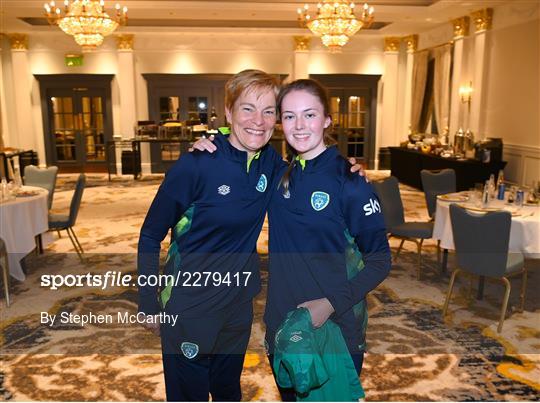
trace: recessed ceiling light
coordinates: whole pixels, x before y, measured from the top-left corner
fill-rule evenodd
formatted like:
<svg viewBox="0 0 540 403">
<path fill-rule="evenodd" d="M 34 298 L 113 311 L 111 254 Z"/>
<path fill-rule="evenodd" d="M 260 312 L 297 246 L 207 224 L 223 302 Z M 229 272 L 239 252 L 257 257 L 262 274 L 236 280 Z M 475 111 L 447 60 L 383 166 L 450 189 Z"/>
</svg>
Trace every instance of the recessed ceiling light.
<svg viewBox="0 0 540 403">
<path fill-rule="evenodd" d="M 433 20 L 431 17 L 429 17 L 425 19 L 425 21 L 430 22 Z"/>
</svg>

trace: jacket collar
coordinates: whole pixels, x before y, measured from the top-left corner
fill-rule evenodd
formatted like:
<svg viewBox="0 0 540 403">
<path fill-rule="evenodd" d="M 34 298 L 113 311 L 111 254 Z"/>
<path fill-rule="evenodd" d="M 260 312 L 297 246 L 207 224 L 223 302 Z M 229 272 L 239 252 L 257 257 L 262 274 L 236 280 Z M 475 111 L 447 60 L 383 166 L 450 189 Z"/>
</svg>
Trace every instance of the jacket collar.
<svg viewBox="0 0 540 403">
<path fill-rule="evenodd" d="M 297 167 L 305 172 L 310 172 L 315 171 L 324 166 L 335 159 L 339 154 L 336 146 L 330 146 L 324 151 L 316 157 L 310 160 L 302 160 L 297 156 Z"/>
<path fill-rule="evenodd" d="M 230 143 L 228 135 L 216 134 L 214 141 L 219 151 L 223 152 L 226 157 L 232 160 L 242 162 L 247 164 L 248 158 L 248 153 L 237 149 Z M 262 153 L 267 146 L 266 144 L 262 149 L 257 152 L 253 158 L 255 159 L 259 158 L 261 151 Z"/>
</svg>

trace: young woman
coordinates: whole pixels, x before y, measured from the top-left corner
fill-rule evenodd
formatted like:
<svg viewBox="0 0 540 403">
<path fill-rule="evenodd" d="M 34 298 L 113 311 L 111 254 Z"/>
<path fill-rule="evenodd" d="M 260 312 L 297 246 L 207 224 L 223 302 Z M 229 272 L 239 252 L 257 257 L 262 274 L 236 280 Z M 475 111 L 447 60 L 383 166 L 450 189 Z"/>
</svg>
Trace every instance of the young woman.
<svg viewBox="0 0 540 403">
<path fill-rule="evenodd" d="M 151 316 L 163 312 L 178 317 L 177 324 L 163 323 L 148 327 L 161 335 L 166 394 L 169 401 L 207 401 L 210 393 L 214 401 L 241 401 L 240 376 L 252 325 L 252 299 L 260 290 L 260 282 L 256 241 L 259 235 L 271 194 L 269 183 L 275 183 L 276 169 L 283 164 L 280 156 L 267 144 L 272 134 L 276 120 L 276 96 L 279 85 L 272 76 L 258 70 L 246 70 L 232 77 L 226 85 L 226 116 L 231 125 L 231 134 L 227 137 L 219 136 L 215 139 L 220 151 L 213 154 L 197 152 L 183 155 L 168 172 L 154 199 L 141 229 L 138 252 L 138 273 L 143 283 L 156 284 L 148 277 L 158 275 L 160 244 L 170 230 L 171 239 L 164 272 L 172 276 L 162 288 L 158 300 L 158 287 L 146 285 L 139 288 L 139 311 Z"/>
<path fill-rule="evenodd" d="M 350 173 L 348 162 L 341 156 L 335 146 L 328 147 L 325 142 L 325 133 L 331 125 L 328 99 L 325 89 L 315 80 L 297 80 L 282 88 L 277 101 L 283 129 L 287 141 L 297 154 L 284 172 L 278 186 L 274 188 L 269 210 L 269 248 L 270 258 L 268 296 L 264 318 L 267 328 L 266 338 L 271 358 L 275 333 L 289 312 L 299 307 L 308 308 L 314 327 L 321 327 L 330 317 L 340 328 L 359 375 L 362 367 L 367 320 L 366 295 L 385 279 L 391 267 L 391 256 L 380 206 L 372 186 L 361 176 Z M 280 388 L 282 399 L 289 401 L 295 400 L 294 392 Z"/>
</svg>

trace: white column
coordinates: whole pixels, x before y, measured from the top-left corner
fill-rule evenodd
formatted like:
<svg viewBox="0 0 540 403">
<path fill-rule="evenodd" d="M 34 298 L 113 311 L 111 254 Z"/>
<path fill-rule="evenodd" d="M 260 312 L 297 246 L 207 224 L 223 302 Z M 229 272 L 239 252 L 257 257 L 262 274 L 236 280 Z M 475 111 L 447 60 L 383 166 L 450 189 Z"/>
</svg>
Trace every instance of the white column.
<svg viewBox="0 0 540 403">
<path fill-rule="evenodd" d="M 407 48 L 406 68 L 405 77 L 405 87 L 403 103 L 404 102 L 402 125 L 399 133 L 403 136 L 409 132 L 411 121 L 412 97 L 412 81 L 414 58 L 414 54 L 417 49 L 418 41 L 418 35 L 411 35 L 404 38 Z"/>
<path fill-rule="evenodd" d="M 133 49 L 134 35 L 130 34 L 116 35 L 117 43 L 118 67 L 117 79 L 118 85 L 119 107 L 120 123 L 119 121 L 120 133 L 113 133 L 116 135 L 120 135 L 124 138 L 132 138 L 134 134 L 134 126 L 137 120 L 137 113 L 134 60 Z M 121 149 L 116 148 L 116 167 L 117 173 L 121 173 Z M 149 154 L 141 152 L 141 165 L 149 165 Z"/>
<path fill-rule="evenodd" d="M 12 61 L 12 75 L 14 83 L 14 92 L 15 118 L 17 125 L 17 132 L 10 134 L 10 146 L 19 148 L 36 150 L 37 145 L 35 137 L 32 115 L 32 104 L 31 99 L 32 83 L 27 52 L 28 46 L 28 36 L 25 34 L 10 34 L 9 37 L 11 43 Z M 45 155 L 39 155 L 40 160 L 44 160 Z"/>
<path fill-rule="evenodd" d="M 468 35 L 469 31 L 469 17 L 463 17 L 452 21 L 454 32 L 453 68 L 451 84 L 450 116 L 449 123 L 449 133 L 451 138 L 460 127 L 467 124 L 464 120 L 462 104 L 460 97 L 459 90 L 460 86 L 465 84 L 463 80 L 464 52 L 464 37 Z"/>
<path fill-rule="evenodd" d="M 385 38 L 384 64 L 382 103 L 381 136 L 376 145 L 376 153 L 378 153 L 378 148 L 399 145 L 400 134 L 396 126 L 397 118 L 397 110 L 398 100 L 396 95 L 398 88 L 398 62 L 400 38 L 389 37 L 391 38 Z"/>
<path fill-rule="evenodd" d="M 485 100 L 486 68 L 486 64 L 488 45 L 488 33 L 491 27 L 492 15 L 492 9 L 484 9 L 474 13 L 471 15 L 475 25 L 473 75 L 472 83 L 473 85 L 473 91 L 471 99 L 470 128 L 476 137 L 476 139 L 484 139 L 486 133 L 484 132 L 485 118 L 483 115 Z"/>
<path fill-rule="evenodd" d="M 293 39 L 294 39 L 293 80 L 309 78 L 309 55 L 310 37 L 304 36 L 294 36 Z"/>
<path fill-rule="evenodd" d="M 135 74 L 133 48 L 133 39 L 134 35 L 117 35 L 118 55 L 118 73 L 117 77 L 119 89 L 120 105 L 120 127 L 122 138 L 129 138 L 133 137 L 133 129 L 137 119 L 136 93 L 135 88 Z"/>
</svg>

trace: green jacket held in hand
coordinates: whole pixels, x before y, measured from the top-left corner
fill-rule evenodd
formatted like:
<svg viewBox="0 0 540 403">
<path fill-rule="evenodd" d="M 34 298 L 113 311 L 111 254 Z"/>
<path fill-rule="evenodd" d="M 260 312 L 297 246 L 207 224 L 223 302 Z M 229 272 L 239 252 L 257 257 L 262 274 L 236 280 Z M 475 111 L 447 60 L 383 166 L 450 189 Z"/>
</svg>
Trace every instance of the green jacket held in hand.
<svg viewBox="0 0 540 403">
<path fill-rule="evenodd" d="M 287 317 L 276 333 L 273 365 L 277 381 L 280 386 L 286 388 L 294 388 L 297 395 L 297 401 L 357 401 L 364 398 L 365 394 L 360 382 L 353 362 L 340 329 L 333 321 L 327 320 L 325 324 L 319 328 L 313 328 L 309 311 L 303 307 L 288 313 Z"/>
</svg>

